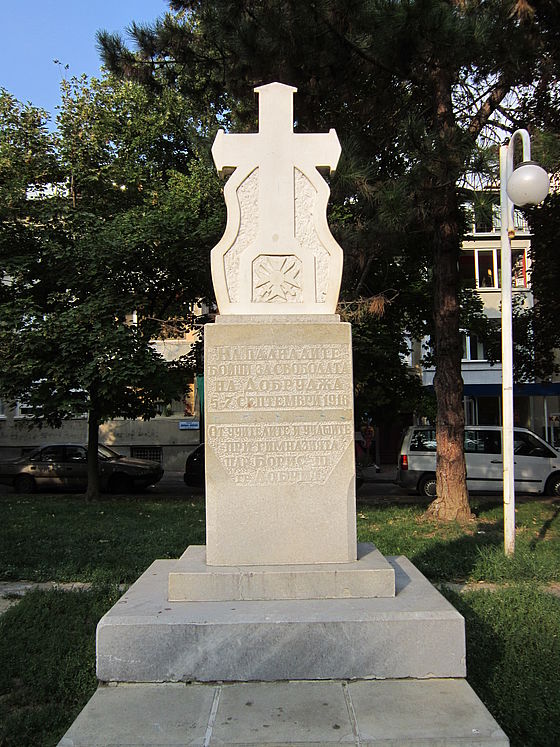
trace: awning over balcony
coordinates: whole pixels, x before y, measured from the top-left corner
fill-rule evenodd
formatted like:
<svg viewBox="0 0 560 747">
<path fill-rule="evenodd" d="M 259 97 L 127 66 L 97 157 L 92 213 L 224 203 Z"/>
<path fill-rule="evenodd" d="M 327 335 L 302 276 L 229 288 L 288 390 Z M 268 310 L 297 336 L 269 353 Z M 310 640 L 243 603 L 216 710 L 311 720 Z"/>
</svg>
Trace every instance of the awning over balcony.
<svg viewBox="0 0 560 747">
<path fill-rule="evenodd" d="M 555 382 L 551 383 L 540 383 L 514 384 L 514 396 L 518 397 L 529 396 L 560 396 L 560 382 Z M 501 384 L 489 383 L 491 384 L 464 384 L 464 396 L 478 397 L 501 396 Z"/>
</svg>

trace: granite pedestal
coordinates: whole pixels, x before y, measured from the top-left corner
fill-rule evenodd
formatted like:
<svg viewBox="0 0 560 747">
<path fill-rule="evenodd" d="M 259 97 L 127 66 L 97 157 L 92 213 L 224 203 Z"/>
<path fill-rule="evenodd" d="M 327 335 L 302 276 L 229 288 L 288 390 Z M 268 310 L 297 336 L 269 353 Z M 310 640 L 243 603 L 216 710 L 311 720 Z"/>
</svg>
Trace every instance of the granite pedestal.
<svg viewBox="0 0 560 747">
<path fill-rule="evenodd" d="M 395 572 L 396 596 L 390 598 L 333 599 L 217 602 L 168 602 L 168 575 L 176 561 L 157 560 L 100 621 L 97 632 L 97 675 L 100 680 L 117 682 L 258 681 L 362 678 L 398 678 L 465 677 L 464 619 L 406 558 L 387 558 Z"/>
<path fill-rule="evenodd" d="M 395 597 L 395 575 L 393 567 L 373 545 L 359 543 L 357 561 L 349 563 L 269 566 L 210 566 L 206 564 L 206 548 L 202 546 L 190 546 L 169 573 L 168 601 L 247 601 L 301 599 L 334 599 L 376 597 Z"/>
</svg>

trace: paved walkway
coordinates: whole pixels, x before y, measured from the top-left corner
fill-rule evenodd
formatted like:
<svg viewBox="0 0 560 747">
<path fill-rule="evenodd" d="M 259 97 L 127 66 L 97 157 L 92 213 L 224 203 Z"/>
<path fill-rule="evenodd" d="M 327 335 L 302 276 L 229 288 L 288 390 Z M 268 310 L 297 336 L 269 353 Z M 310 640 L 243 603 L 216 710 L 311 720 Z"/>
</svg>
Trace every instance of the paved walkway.
<svg viewBox="0 0 560 747">
<path fill-rule="evenodd" d="M 343 744 L 364 747 L 408 747 L 454 745 L 477 747 L 506 747 L 509 743 L 506 736 L 465 680 L 455 679 L 406 680 L 240 682 L 219 684 L 139 683 L 100 687 L 59 743 L 59 747 L 159 747 L 188 744 L 209 747 L 226 745 L 272 747 L 283 745 L 318 747 Z"/>
<path fill-rule="evenodd" d="M 67 591 L 71 591 L 86 590 L 91 588 L 91 583 L 85 582 L 58 582 L 54 581 L 40 582 L 22 580 L 16 581 L 0 582 L 0 615 L 20 600 L 24 594 L 31 590 L 51 590 L 55 589 Z M 125 590 L 125 585 L 121 588 Z"/>
</svg>

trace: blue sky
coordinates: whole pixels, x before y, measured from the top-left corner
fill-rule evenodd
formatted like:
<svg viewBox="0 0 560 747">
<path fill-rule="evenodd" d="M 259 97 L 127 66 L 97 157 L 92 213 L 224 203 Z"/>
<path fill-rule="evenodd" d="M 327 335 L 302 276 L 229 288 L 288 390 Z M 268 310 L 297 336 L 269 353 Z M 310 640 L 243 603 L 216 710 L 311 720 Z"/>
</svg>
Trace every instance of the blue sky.
<svg viewBox="0 0 560 747">
<path fill-rule="evenodd" d="M 2 33 L 0 47 L 0 85 L 22 101 L 31 103 L 49 111 L 54 118 L 56 114 L 55 108 L 59 101 L 59 86 L 62 77 L 82 74 L 95 75 L 99 74 L 100 60 L 96 45 L 96 30 L 103 29 L 124 34 L 131 21 L 152 21 L 164 14 L 168 8 L 166 0 L 16 0 L 0 2 Z M 55 59 L 60 60 L 61 66 L 54 64 Z M 63 70 L 64 65 L 70 65 L 67 71 Z"/>
</svg>

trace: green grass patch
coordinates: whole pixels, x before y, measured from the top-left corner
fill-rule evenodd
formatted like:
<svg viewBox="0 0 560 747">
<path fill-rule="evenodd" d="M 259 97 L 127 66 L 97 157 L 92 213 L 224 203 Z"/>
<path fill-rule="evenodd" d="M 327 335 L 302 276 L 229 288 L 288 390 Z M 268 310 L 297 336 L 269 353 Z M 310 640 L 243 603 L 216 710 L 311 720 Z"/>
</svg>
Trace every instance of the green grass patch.
<svg viewBox="0 0 560 747">
<path fill-rule="evenodd" d="M 86 503 L 82 496 L 4 495 L 0 499 L 0 580 L 27 579 L 31 580 L 84 581 L 108 580 L 115 583 L 131 583 L 157 558 L 179 557 L 188 545 L 205 543 L 204 501 L 163 497 L 111 498 L 92 504 Z M 384 555 L 405 555 L 431 580 L 461 580 L 503 582 L 560 580 L 560 502 L 540 499 L 519 503 L 516 513 L 517 535 L 515 557 L 505 558 L 503 550 L 503 510 L 500 504 L 473 504 L 478 520 L 466 529 L 456 524 L 440 525 L 424 520 L 422 506 L 358 504 L 358 537 L 360 542 L 374 542 Z"/>
<path fill-rule="evenodd" d="M 95 672 L 95 627 L 100 618 L 118 598 L 118 592 L 108 587 L 85 592 L 41 591 L 30 592 L 17 604 L 0 617 L 0 746 L 5 747 L 48 747 L 56 745 L 97 687 Z"/>
<path fill-rule="evenodd" d="M 178 557 L 188 545 L 205 543 L 204 501 L 165 497 L 111 498 L 88 505 L 81 496 L 5 495 L 0 497 L 0 580 L 95 581 L 93 590 L 86 592 L 32 592 L 0 618 L 0 746 L 5 747 L 49 746 L 57 744 L 95 688 L 95 624 L 117 599 L 116 583 L 131 583 L 157 558 Z M 537 589 L 535 582 L 560 581 L 560 503 L 543 499 L 520 502 L 517 509 L 517 547 L 514 558 L 504 557 L 502 505 L 472 502 L 478 520 L 466 529 L 454 524 L 443 526 L 424 520 L 422 506 L 358 504 L 358 540 L 375 542 L 384 555 L 407 555 L 431 580 L 485 580 L 515 585 L 493 593 L 478 591 L 460 595 L 445 592 L 466 619 L 469 680 L 516 746 L 560 744 L 560 600 Z"/>
<path fill-rule="evenodd" d="M 510 738 L 512 747 L 547 747 L 560 744 L 560 599 L 533 586 L 523 586 L 493 591 L 474 591 L 460 595 L 447 591 L 446 596 L 465 618 L 466 625 L 468 681 Z"/>
<path fill-rule="evenodd" d="M 43 495 L 21 496 L 14 494 L 0 496 L 0 580 L 26 579 L 36 581 L 90 581 L 109 580 L 116 583 L 132 583 L 156 558 L 178 558 L 189 544 L 205 544 L 204 501 L 165 499 L 143 496 L 136 498 L 110 498 L 94 503 L 86 503 L 82 495 Z"/>
<path fill-rule="evenodd" d="M 423 507 L 400 505 L 374 506 L 359 503 L 357 515 L 358 537 L 360 542 L 374 542 L 384 555 L 405 555 L 432 581 L 440 580 L 508 582 L 529 581 L 547 582 L 560 580 L 560 503 L 548 500 L 535 500 L 520 503 L 516 511 L 516 552 L 512 558 L 505 557 L 503 549 L 503 508 L 494 504 L 472 504 L 478 520 L 471 526 L 462 527 L 457 524 L 442 525 L 425 520 Z"/>
</svg>

